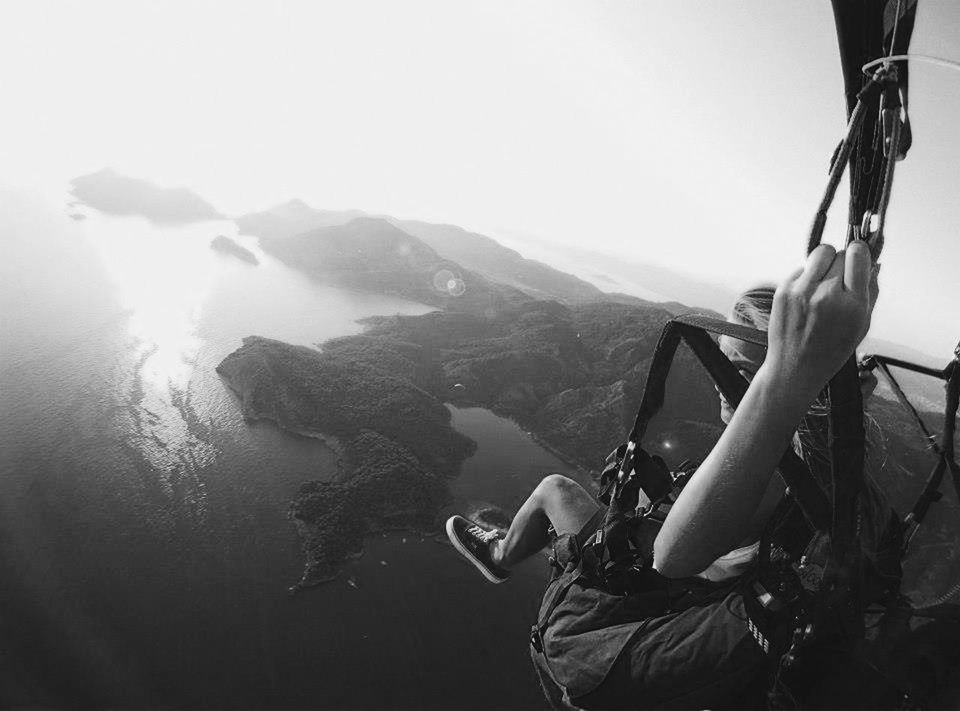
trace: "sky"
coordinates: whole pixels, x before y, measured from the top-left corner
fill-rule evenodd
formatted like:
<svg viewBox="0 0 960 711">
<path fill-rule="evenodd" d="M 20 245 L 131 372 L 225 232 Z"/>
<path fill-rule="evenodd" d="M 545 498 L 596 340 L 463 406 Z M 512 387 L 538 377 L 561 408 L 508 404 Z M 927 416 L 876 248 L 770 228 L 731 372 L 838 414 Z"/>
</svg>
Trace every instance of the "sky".
<svg viewBox="0 0 960 711">
<path fill-rule="evenodd" d="M 459 225 L 496 236 L 546 238 L 558 246 L 577 245 L 666 266 L 737 289 L 759 281 L 777 280 L 801 263 L 806 233 L 825 184 L 827 163 L 846 123 L 831 6 L 827 0 L 649 1 L 487 0 L 354 0 L 181 2 L 0 0 L 0 183 L 15 186 L 49 185 L 107 166 L 160 184 L 190 186 L 227 214 L 247 213 L 297 196 L 320 208 L 350 208 Z M 960 335 L 960 316 L 950 312 L 960 273 L 960 71 L 915 63 L 911 68 L 910 106 L 915 146 L 897 170 L 873 335 L 905 343 L 947 360 Z M 960 4 L 952 0 L 920 0 L 911 51 L 960 61 Z M 841 238 L 847 202 L 841 192 L 827 228 L 833 242 Z"/>
</svg>

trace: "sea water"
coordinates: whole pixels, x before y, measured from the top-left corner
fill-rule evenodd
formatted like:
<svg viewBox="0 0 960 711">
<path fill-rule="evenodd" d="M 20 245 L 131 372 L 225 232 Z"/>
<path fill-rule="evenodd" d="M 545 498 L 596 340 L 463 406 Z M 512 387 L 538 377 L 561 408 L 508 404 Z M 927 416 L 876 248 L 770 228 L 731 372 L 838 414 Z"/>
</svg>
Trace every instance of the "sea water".
<svg viewBox="0 0 960 711">
<path fill-rule="evenodd" d="M 67 196 L 1 190 L 0 199 L 0 576 L 0 607 L 5 639 L 0 658 L 0 704 L 46 705 L 359 708 L 536 708 L 543 704 L 527 659 L 527 635 L 547 570 L 540 558 L 519 569 L 508 585 L 491 586 L 442 540 L 406 533 L 373 536 L 338 580 L 291 599 L 284 590 L 300 576 L 303 560 L 285 509 L 301 482 L 333 475 L 336 457 L 321 442 L 281 432 L 270 423 L 249 424 L 213 368 L 251 334 L 309 346 L 363 329 L 357 320 L 371 315 L 424 313 L 430 308 L 398 299 L 340 289 L 312 281 L 265 255 L 229 221 L 161 227 L 135 217 L 109 217 L 69 202 Z M 571 469 L 533 442 L 517 425 L 478 408 L 452 409 L 454 425 L 480 445 L 452 486 L 452 511 L 494 504 L 512 513 L 543 473 Z M 219 233 L 236 238 L 261 260 L 256 266 L 210 250 L 209 241 Z"/>
</svg>

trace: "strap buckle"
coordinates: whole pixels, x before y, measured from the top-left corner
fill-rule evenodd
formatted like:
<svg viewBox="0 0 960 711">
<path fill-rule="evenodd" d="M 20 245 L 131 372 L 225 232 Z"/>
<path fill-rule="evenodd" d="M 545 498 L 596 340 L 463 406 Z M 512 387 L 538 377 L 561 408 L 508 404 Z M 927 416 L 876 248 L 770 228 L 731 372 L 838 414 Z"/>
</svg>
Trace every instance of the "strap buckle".
<svg viewBox="0 0 960 711">
<path fill-rule="evenodd" d="M 531 630 L 530 639 L 530 644 L 539 654 L 543 654 L 543 644 L 541 632 L 537 625 L 533 625 Z"/>
</svg>

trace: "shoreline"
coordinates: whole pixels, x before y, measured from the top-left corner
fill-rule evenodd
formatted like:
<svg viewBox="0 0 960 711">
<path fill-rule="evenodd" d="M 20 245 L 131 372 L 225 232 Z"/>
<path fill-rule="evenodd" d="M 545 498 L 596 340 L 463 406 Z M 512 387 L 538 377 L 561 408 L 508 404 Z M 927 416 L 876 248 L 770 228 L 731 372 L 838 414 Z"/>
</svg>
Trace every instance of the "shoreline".
<svg viewBox="0 0 960 711">
<path fill-rule="evenodd" d="M 440 533 L 407 526 L 387 526 L 383 528 L 372 528 L 363 534 L 360 539 L 360 547 L 355 551 L 348 554 L 334 572 L 323 575 L 317 575 L 313 571 L 321 566 L 308 560 L 305 564 L 301 578 L 295 583 L 287 588 L 287 593 L 291 598 L 310 590 L 338 580 L 343 573 L 348 562 L 359 560 L 366 555 L 366 539 L 379 534 L 385 536 L 391 533 L 406 533 L 418 536 L 424 541 L 429 540 L 439 543 L 445 542 L 446 538 Z M 291 517 L 302 541 L 306 538 L 301 529 L 312 525 Z"/>
</svg>

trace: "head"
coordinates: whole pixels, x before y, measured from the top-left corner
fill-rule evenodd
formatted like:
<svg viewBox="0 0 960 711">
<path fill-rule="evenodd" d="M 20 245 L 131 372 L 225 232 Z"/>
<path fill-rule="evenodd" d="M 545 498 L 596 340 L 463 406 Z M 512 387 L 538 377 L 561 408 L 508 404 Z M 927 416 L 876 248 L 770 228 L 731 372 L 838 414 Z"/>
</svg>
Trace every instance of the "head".
<svg viewBox="0 0 960 711">
<path fill-rule="evenodd" d="M 739 296 L 728 316 L 728 321 L 765 331 L 768 327 L 775 289 L 773 285 L 761 285 L 745 292 Z M 747 380 L 751 381 L 764 360 L 766 351 L 763 347 L 725 335 L 718 340 L 721 350 Z M 729 423 L 735 409 L 720 394 L 721 411 L 720 415 L 724 423 Z"/>
<path fill-rule="evenodd" d="M 865 492 L 860 501 L 863 524 L 861 539 L 868 554 L 875 551 L 886 524 L 890 509 L 885 497 L 871 476 L 871 472 L 880 468 L 882 459 L 882 434 L 872 417 L 866 416 L 865 423 L 867 436 L 865 451 Z M 800 425 L 794 438 L 794 448 L 815 475 L 829 473 L 829 450 L 827 437 L 829 406 L 817 400 L 813 403 Z M 771 285 L 761 285 L 739 295 L 727 319 L 731 322 L 766 331 L 769 325 L 775 287 Z M 767 354 L 765 348 L 728 336 L 721 336 L 718 342 L 722 351 L 748 381 L 752 380 Z M 721 395 L 721 419 L 728 424 L 733 415 L 734 409 Z M 829 481 L 819 481 L 822 487 L 827 488 Z"/>
</svg>

